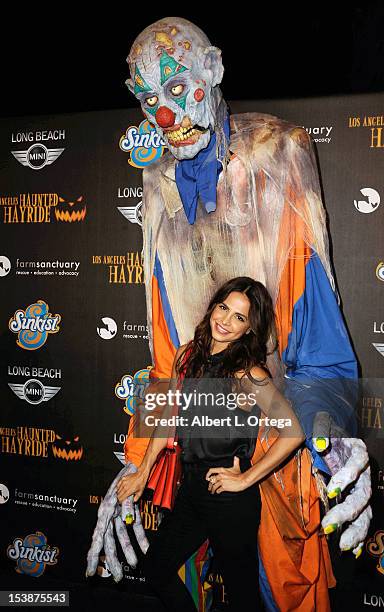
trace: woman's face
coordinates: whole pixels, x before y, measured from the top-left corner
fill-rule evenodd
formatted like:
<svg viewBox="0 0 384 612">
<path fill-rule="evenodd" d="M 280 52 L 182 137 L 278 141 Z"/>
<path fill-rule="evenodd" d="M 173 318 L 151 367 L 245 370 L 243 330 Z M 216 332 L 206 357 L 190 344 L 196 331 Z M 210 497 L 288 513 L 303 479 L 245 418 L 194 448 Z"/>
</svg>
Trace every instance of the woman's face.
<svg viewBox="0 0 384 612">
<path fill-rule="evenodd" d="M 230 343 L 238 339 L 250 330 L 249 317 L 250 302 L 247 296 L 241 292 L 233 291 L 225 298 L 223 302 L 217 304 L 211 314 L 210 323 L 212 337 L 215 342 L 221 343 L 220 348 L 223 349 Z M 225 343 L 225 347 L 222 343 Z"/>
</svg>

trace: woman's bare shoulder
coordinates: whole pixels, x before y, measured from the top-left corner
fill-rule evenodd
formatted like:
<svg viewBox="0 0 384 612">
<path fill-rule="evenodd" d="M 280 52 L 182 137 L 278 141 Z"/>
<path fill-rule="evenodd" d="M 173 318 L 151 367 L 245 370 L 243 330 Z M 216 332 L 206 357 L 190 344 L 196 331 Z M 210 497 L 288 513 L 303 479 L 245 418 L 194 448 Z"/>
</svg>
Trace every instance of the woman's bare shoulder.
<svg viewBox="0 0 384 612">
<path fill-rule="evenodd" d="M 252 378 L 256 380 L 264 380 L 269 377 L 269 376 L 266 370 L 265 370 L 261 367 L 257 366 L 253 366 L 249 372 L 249 373 L 251 377 Z M 238 378 L 242 378 L 245 376 L 245 372 L 246 371 L 242 370 L 236 373 L 236 377 Z"/>
<path fill-rule="evenodd" d="M 256 379 L 264 380 L 265 378 L 269 378 L 268 372 L 263 368 L 259 366 L 253 366 L 250 371 L 251 376 Z"/>
</svg>

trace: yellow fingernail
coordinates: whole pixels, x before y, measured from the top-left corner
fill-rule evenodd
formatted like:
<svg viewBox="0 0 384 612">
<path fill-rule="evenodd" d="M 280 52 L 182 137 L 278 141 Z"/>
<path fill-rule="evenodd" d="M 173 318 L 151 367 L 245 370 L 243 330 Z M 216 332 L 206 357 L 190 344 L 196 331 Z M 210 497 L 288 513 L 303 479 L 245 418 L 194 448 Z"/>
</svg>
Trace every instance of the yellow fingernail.
<svg viewBox="0 0 384 612">
<path fill-rule="evenodd" d="M 362 550 L 364 549 L 360 548 L 356 554 L 355 556 L 355 560 L 356 558 L 357 560 L 362 553 Z"/>
<path fill-rule="evenodd" d="M 337 529 L 337 524 L 331 524 L 324 528 L 324 532 L 325 534 L 329 534 L 333 532 Z"/>
<path fill-rule="evenodd" d="M 326 438 L 320 437 L 319 438 L 315 438 L 315 443 L 317 450 L 325 450 L 327 447 L 327 442 Z"/>
<path fill-rule="evenodd" d="M 328 492 L 328 497 L 331 499 L 335 498 L 335 497 L 341 493 L 341 489 L 342 488 L 338 487 L 332 491 Z"/>
<path fill-rule="evenodd" d="M 133 515 L 129 513 L 128 513 L 125 518 L 125 523 L 128 525 L 132 524 L 133 520 Z"/>
</svg>

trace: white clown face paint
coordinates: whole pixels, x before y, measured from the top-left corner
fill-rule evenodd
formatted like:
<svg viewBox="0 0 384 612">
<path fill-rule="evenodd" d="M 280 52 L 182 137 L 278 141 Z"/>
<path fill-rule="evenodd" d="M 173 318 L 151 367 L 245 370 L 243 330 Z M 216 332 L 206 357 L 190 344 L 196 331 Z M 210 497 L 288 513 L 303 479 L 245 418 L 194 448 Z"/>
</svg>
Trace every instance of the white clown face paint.
<svg viewBox="0 0 384 612">
<path fill-rule="evenodd" d="M 126 81 L 127 86 L 139 101 L 145 116 L 155 127 L 158 134 L 165 140 L 172 155 L 179 160 L 192 158 L 208 145 L 215 126 L 216 113 L 222 97 L 219 87 L 223 74 L 220 49 L 211 46 L 209 40 L 201 30 L 187 20 L 180 18 L 165 18 L 149 26 L 138 36 L 133 44 L 127 59 L 132 77 Z"/>
</svg>

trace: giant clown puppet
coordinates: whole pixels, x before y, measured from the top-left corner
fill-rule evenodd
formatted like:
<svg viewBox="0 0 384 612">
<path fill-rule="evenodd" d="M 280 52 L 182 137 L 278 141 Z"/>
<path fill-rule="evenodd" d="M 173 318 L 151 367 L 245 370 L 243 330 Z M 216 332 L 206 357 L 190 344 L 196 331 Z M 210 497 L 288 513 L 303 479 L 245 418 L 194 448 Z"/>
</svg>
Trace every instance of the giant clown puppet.
<svg viewBox="0 0 384 612">
<path fill-rule="evenodd" d="M 263 282 L 273 297 L 279 336 L 279 352 L 269 356 L 268 366 L 273 374 L 284 378 L 287 396 L 291 399 L 307 435 L 306 443 L 289 462 L 261 483 L 262 513 L 259 532 L 260 586 L 267 610 L 329 611 L 328 588 L 335 584 L 325 535 L 343 527 L 339 545 L 341 550 L 350 550 L 359 557 L 371 518 L 370 497 L 370 471 L 366 446 L 356 436 L 353 412 L 353 387 L 357 377 L 357 363 L 343 321 L 331 269 L 325 215 L 312 143 L 306 131 L 268 114 L 249 113 L 230 116 L 219 87 L 224 73 L 220 52 L 199 28 L 182 18 L 165 18 L 147 27 L 136 39 L 127 58 L 131 77 L 126 81 L 129 89 L 137 98 L 146 117 L 167 144 L 168 153 L 143 171 L 143 246 L 147 311 L 151 353 L 153 358 L 152 381 L 169 378 L 176 349 L 191 339 L 213 293 L 229 278 L 247 275 Z M 102 545 L 115 581 L 123 577 L 116 553 L 113 525 L 129 564 L 138 563 L 121 518 L 121 509 L 116 496 L 116 484 L 123 475 L 137 471 L 150 440 L 140 434 L 140 411 L 131 417 L 125 449 L 126 466 L 115 478 L 101 506 L 88 557 L 87 575 L 94 574 Z M 261 428 L 252 463 L 256 462 L 274 442 L 274 431 Z M 136 537 L 144 553 L 148 546 L 137 505 L 129 499 Z M 201 585 L 193 595 L 200 610 L 207 609 Z M 209 541 L 189 561 L 209 555 Z"/>
</svg>

